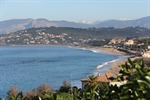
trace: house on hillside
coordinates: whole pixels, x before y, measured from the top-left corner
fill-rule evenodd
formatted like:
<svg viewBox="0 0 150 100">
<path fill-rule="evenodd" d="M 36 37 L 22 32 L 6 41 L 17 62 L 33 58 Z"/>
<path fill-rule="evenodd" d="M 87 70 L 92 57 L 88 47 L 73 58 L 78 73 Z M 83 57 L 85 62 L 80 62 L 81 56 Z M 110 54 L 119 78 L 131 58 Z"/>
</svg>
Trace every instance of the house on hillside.
<svg viewBox="0 0 150 100">
<path fill-rule="evenodd" d="M 119 44 L 125 42 L 125 38 L 119 38 L 117 39 L 111 39 L 109 43 L 107 44 Z"/>
<path fill-rule="evenodd" d="M 116 75 L 109 73 L 105 73 L 107 74 L 102 74 L 101 76 L 99 73 L 96 77 L 96 81 L 95 79 L 96 82 L 101 82 L 110 83 L 112 81 L 108 78 L 115 76 Z M 86 85 L 90 80 L 90 78 L 83 78 L 85 79 L 81 79 L 82 84 L 82 88 L 83 90 Z"/>
<path fill-rule="evenodd" d="M 147 51 L 143 53 L 145 54 L 141 55 L 145 58 L 150 58 L 150 51 Z"/>
<path fill-rule="evenodd" d="M 107 44 L 116 44 L 117 41 L 115 40 L 117 39 L 114 39 L 110 40 L 111 41 Z"/>
<path fill-rule="evenodd" d="M 123 44 L 125 45 L 133 45 L 134 44 L 134 40 L 130 39 Z"/>
<path fill-rule="evenodd" d="M 150 46 L 147 46 L 147 49 L 150 50 Z"/>
<path fill-rule="evenodd" d="M 109 78 L 117 76 L 111 73 L 107 73 L 105 74 L 101 74 L 103 75 L 98 74 L 96 77 L 96 80 L 95 81 L 99 83 L 101 82 L 104 83 L 108 83 L 110 85 L 117 85 L 118 87 L 122 85 L 127 83 L 126 79 L 125 81 L 121 81 L 115 82 L 111 81 Z M 82 85 L 82 89 L 84 89 L 84 88 L 88 83 L 90 80 L 91 82 L 90 78 L 83 78 L 85 79 L 81 79 Z"/>
</svg>

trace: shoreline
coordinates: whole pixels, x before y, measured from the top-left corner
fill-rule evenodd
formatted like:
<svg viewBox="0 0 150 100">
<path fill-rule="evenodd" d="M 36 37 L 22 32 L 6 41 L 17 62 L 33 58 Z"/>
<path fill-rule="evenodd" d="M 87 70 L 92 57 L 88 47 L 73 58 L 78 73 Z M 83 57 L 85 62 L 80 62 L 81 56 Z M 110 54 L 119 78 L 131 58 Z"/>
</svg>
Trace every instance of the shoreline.
<svg viewBox="0 0 150 100">
<path fill-rule="evenodd" d="M 126 63 L 129 57 L 132 61 L 133 60 L 137 57 L 135 56 L 127 54 L 129 53 L 122 52 L 116 49 L 112 48 L 97 47 L 74 47 L 76 48 L 88 50 L 90 50 L 94 52 L 99 52 L 109 54 L 121 56 L 121 58 L 118 58 L 111 61 L 105 62 L 103 63 L 109 63 L 105 65 L 106 64 L 97 65 L 99 66 L 106 67 L 104 66 L 109 66 L 109 68 L 103 73 L 111 73 L 115 75 L 119 74 L 120 69 L 119 66 L 125 64 L 125 61 Z M 97 69 L 97 70 L 101 70 L 99 69 L 101 68 Z M 125 57 L 126 56 L 128 57 Z"/>
<path fill-rule="evenodd" d="M 97 47 L 83 46 L 69 46 L 71 47 L 81 49 L 89 50 L 99 52 L 110 54 L 117 55 L 126 55 L 124 56 L 129 55 L 128 53 L 117 50 L 118 49 L 111 48 Z M 130 55 L 131 55 L 131 54 L 130 53 Z"/>
<path fill-rule="evenodd" d="M 128 59 L 129 58 L 132 60 L 133 61 L 139 58 L 141 59 L 141 57 L 139 57 L 133 56 L 132 58 L 132 56 L 130 57 L 127 58 L 127 59 L 125 59 L 117 61 L 111 64 L 110 68 L 107 70 L 107 73 L 111 73 L 116 75 L 119 74 L 120 69 L 119 66 L 124 65 L 128 60 Z"/>
<path fill-rule="evenodd" d="M 129 55 L 128 53 L 122 52 L 116 49 L 112 48 L 97 47 L 83 46 L 74 46 L 60 45 L 8 45 L 11 46 L 62 46 L 74 48 L 86 50 L 90 50 L 94 52 L 97 52 L 109 54 L 121 56 L 130 56 L 122 59 L 118 59 L 120 58 L 115 59 L 113 59 L 117 61 L 107 61 L 109 62 L 109 66 L 108 64 L 107 65 L 103 65 L 103 64 L 97 66 L 102 66 L 103 67 L 108 66 L 110 67 L 103 73 L 107 73 L 118 74 L 120 69 L 119 68 L 120 65 L 124 64 L 126 64 L 124 63 L 128 61 L 126 60 L 134 55 Z M 108 62 L 105 62 L 103 63 L 107 63 Z M 135 57 L 131 58 L 133 59 Z"/>
<path fill-rule="evenodd" d="M 116 75 L 119 74 L 120 68 L 118 67 L 126 63 L 124 62 L 127 62 L 127 59 L 122 59 L 124 60 L 121 60 L 111 63 L 110 68 L 105 72 L 107 73 L 111 73 Z"/>
</svg>

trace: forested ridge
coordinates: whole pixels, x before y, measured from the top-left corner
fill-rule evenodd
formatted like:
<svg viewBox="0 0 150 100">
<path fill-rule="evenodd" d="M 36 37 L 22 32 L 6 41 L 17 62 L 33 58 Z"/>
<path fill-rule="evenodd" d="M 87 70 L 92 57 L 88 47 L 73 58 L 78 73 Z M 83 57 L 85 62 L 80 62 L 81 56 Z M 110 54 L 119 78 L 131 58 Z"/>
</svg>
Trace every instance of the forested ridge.
<svg viewBox="0 0 150 100">
<path fill-rule="evenodd" d="M 44 27 L 46 28 L 32 28 L 28 29 L 28 33 L 33 34 L 35 34 L 37 29 L 38 30 L 43 29 L 42 32 L 56 34 L 54 35 L 58 35 L 62 33 L 66 33 L 71 36 L 78 38 L 82 38 L 85 39 L 90 38 L 94 38 L 98 37 L 100 38 L 109 39 L 119 37 L 134 37 L 138 36 L 137 37 L 150 35 L 150 30 L 145 28 L 139 27 L 135 27 L 119 28 L 115 28 L 111 27 L 107 28 L 94 28 L 96 27 L 90 28 L 81 28 L 65 27 L 46 27 L 48 28 Z"/>
</svg>

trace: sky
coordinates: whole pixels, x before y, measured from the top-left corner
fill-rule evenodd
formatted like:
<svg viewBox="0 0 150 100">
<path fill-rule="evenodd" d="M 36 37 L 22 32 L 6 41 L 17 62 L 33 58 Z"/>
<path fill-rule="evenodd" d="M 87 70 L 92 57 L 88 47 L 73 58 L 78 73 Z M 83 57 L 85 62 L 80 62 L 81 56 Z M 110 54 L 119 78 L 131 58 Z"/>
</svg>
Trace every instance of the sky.
<svg viewBox="0 0 150 100">
<path fill-rule="evenodd" d="M 60 20 L 75 21 L 79 21 L 83 19 L 86 19 L 92 21 L 92 22 L 95 21 L 99 20 L 100 21 L 114 19 L 126 19 L 124 20 L 131 19 L 136 19 L 144 17 L 150 16 L 150 0 L 0 0 L 0 21 L 8 20 L 13 19 L 22 19 L 31 18 L 36 19 L 41 18 L 45 18 L 49 20 Z"/>
</svg>

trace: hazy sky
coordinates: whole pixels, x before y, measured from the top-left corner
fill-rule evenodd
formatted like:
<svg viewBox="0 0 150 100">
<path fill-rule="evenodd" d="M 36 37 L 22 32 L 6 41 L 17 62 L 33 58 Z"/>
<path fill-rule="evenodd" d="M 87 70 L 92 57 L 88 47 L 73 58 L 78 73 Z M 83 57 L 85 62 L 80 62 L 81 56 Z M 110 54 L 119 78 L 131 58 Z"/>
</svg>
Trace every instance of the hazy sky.
<svg viewBox="0 0 150 100">
<path fill-rule="evenodd" d="M 143 17 L 150 16 L 150 0 L 0 0 L 0 21 L 12 19 L 18 19 L 31 18 L 36 19 L 41 18 L 45 18 L 49 20 L 61 20 L 74 21 L 78 21 L 82 19 L 87 19 L 91 21 L 101 20 L 118 19 L 137 19 Z"/>
</svg>

